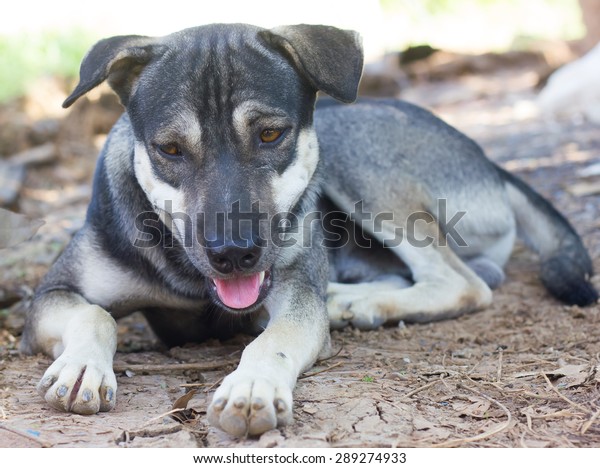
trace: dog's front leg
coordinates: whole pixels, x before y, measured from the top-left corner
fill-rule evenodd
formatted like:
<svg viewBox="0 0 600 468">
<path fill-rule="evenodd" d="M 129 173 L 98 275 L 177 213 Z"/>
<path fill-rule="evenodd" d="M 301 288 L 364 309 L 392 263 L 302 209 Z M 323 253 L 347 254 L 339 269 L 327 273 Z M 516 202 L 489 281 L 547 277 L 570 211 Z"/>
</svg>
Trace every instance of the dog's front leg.
<svg viewBox="0 0 600 468">
<path fill-rule="evenodd" d="M 55 361 L 47 370 L 37 386 L 38 393 L 55 409 L 83 414 L 93 414 L 99 411 L 108 411 L 115 407 L 117 384 L 112 366 L 117 340 L 117 329 L 115 321 L 109 313 L 100 307 L 90 304 L 77 294 L 64 291 L 55 291 L 43 295 L 35 299 L 23 345 L 25 352 L 43 352 L 53 357 Z"/>
<path fill-rule="evenodd" d="M 292 421 L 292 392 L 299 374 L 314 363 L 328 336 L 328 321 L 324 298 L 312 291 L 294 289 L 289 284 L 272 291 L 266 306 L 270 316 L 270 321 L 264 332 L 245 348 L 238 368 L 225 378 L 220 388 L 216 391 L 208 411 L 209 422 L 235 436 L 258 435 L 279 425 L 284 425 Z"/>
</svg>

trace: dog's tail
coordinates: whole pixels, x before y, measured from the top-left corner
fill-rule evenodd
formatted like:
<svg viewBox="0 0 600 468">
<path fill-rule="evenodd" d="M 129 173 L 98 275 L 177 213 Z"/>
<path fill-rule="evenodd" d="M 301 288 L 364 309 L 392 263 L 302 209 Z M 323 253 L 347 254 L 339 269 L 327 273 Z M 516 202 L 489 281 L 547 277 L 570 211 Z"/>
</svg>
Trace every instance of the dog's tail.
<svg viewBox="0 0 600 468">
<path fill-rule="evenodd" d="M 579 236 L 569 222 L 544 198 L 521 180 L 501 168 L 498 168 L 501 177 L 504 181 L 510 202 L 515 213 L 519 234 L 527 244 L 541 256 L 541 280 L 550 293 L 562 302 L 572 305 L 586 306 L 595 303 L 598 299 L 598 293 L 589 280 L 593 273 L 592 261 Z"/>
</svg>

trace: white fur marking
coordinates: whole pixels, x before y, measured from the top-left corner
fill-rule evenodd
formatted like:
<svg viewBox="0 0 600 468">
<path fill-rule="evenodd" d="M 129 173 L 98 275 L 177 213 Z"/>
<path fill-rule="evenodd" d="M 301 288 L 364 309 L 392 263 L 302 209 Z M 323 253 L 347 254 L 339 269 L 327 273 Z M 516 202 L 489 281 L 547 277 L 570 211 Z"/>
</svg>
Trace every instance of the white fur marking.
<svg viewBox="0 0 600 468">
<path fill-rule="evenodd" d="M 301 130 L 298 136 L 296 158 L 295 162 L 287 168 L 285 172 L 272 180 L 272 190 L 277 207 L 280 212 L 286 212 L 293 208 L 307 187 L 317 167 L 319 155 L 317 135 L 313 128 Z"/>
<path fill-rule="evenodd" d="M 134 165 L 136 177 L 140 185 L 162 221 L 168 227 L 174 225 L 175 229 L 172 231 L 182 243 L 185 243 L 185 221 L 179 217 L 171 218 L 172 213 L 187 213 L 184 201 L 184 197 L 183 193 L 168 184 L 157 179 L 153 172 L 150 161 L 149 156 L 143 143 L 137 141 L 135 145 Z M 171 212 L 167 211 L 166 201 L 171 201 Z"/>
<path fill-rule="evenodd" d="M 117 263 L 106 256 L 98 253 L 98 249 L 92 244 L 83 239 L 81 244 L 83 264 L 81 268 L 81 277 L 80 281 L 82 293 L 90 303 L 106 307 L 114 303 L 137 297 L 142 297 L 146 294 L 150 294 L 146 285 L 135 275 L 126 270 Z"/>
</svg>

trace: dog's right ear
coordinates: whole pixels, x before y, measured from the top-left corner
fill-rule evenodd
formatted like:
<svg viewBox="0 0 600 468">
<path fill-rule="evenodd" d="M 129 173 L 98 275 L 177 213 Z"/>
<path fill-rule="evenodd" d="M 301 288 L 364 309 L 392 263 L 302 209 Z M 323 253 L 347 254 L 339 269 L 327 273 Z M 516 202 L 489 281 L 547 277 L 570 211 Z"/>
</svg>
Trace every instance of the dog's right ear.
<svg viewBox="0 0 600 468">
<path fill-rule="evenodd" d="M 162 47 L 158 46 L 155 38 L 143 36 L 130 35 L 126 36 L 117 36 L 101 40 L 93 46 L 85 56 L 80 67 L 80 82 L 63 104 L 64 109 L 71 106 L 77 99 L 106 80 L 118 95 L 122 103 L 126 106 L 133 87 L 142 70 L 153 57 L 162 53 Z"/>
</svg>

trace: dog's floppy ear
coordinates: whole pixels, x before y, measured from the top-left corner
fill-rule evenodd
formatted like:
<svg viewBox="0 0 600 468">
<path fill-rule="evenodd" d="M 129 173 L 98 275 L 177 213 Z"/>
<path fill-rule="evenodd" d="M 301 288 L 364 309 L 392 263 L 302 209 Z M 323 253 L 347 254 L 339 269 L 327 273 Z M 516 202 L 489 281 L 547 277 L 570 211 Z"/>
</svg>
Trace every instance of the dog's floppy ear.
<svg viewBox="0 0 600 468">
<path fill-rule="evenodd" d="M 258 34 L 270 45 L 286 54 L 300 73 L 304 75 L 315 89 L 323 91 L 331 96 L 344 102 L 351 102 L 355 100 L 363 66 L 363 54 L 361 38 L 357 32 L 335 28 L 330 26 L 301 24 L 301 25 L 284 26 L 262 31 Z"/>
<path fill-rule="evenodd" d="M 73 104 L 78 98 L 108 79 L 108 83 L 119 96 L 123 104 L 127 105 L 128 99 L 134 83 L 147 63 L 160 52 L 156 46 L 156 39 L 144 36 L 128 35 L 130 36 L 117 36 L 101 40 L 93 46 L 85 56 L 80 67 L 80 81 L 76 88 L 64 102 L 62 107 L 66 108 Z"/>
</svg>

